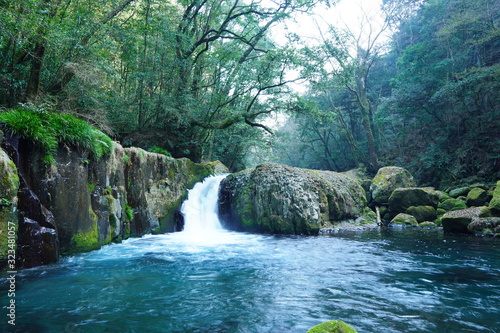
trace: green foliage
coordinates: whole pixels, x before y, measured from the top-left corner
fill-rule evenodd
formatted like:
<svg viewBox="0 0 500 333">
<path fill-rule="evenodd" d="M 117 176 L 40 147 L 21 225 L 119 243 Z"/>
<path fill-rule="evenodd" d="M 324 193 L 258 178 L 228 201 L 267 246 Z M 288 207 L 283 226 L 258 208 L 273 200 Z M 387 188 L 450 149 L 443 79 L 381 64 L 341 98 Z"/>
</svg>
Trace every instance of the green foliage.
<svg viewBox="0 0 500 333">
<path fill-rule="evenodd" d="M 165 155 L 168 156 L 172 156 L 170 152 L 163 148 L 156 146 L 154 146 L 148 149 L 149 152 L 152 152 Z"/>
<path fill-rule="evenodd" d="M 42 147 L 46 155 L 44 159 L 48 164 L 52 164 L 59 144 L 65 144 L 80 147 L 88 150 L 94 158 L 100 158 L 110 153 L 113 147 L 113 142 L 109 137 L 99 130 L 72 115 L 50 111 L 45 106 L 39 107 L 26 104 L 19 108 L 10 110 L 0 113 L 0 123 L 4 124 L 11 132 L 29 140 Z"/>
</svg>

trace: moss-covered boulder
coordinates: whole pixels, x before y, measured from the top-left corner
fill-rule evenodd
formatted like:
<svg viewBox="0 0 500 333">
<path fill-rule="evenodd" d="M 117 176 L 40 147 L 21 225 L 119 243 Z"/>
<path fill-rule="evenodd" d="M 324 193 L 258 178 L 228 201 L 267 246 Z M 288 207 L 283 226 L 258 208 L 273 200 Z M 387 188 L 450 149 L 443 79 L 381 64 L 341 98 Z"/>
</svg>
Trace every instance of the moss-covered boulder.
<svg viewBox="0 0 500 333">
<path fill-rule="evenodd" d="M 480 188 L 477 187 L 470 190 L 467 195 L 467 200 L 466 202 L 468 206 L 473 207 L 483 206 L 485 204 L 491 199 L 488 194 L 484 189 Z"/>
<path fill-rule="evenodd" d="M 400 167 L 390 166 L 381 168 L 373 179 L 370 188 L 373 200 L 376 205 L 387 203 L 393 191 L 397 188 L 415 187 L 415 182 L 413 176 L 405 169 Z"/>
<path fill-rule="evenodd" d="M 419 225 L 417 219 L 413 216 L 408 214 L 402 213 L 400 213 L 394 217 L 391 221 L 390 224 L 395 225 L 411 226 L 415 226 Z"/>
<path fill-rule="evenodd" d="M 338 320 L 334 320 L 326 322 L 325 322 L 315 326 L 307 331 L 307 333 L 357 333 L 357 332 L 354 328 L 342 321 Z"/>
<path fill-rule="evenodd" d="M 0 267 L 2 261 L 6 259 L 9 253 L 9 244 L 15 243 L 15 241 L 17 234 L 18 224 L 16 211 L 17 209 L 17 194 L 19 186 L 19 179 L 16 166 L 8 156 L 4 150 L 0 149 Z M 15 250 L 15 245 L 10 248 Z M 9 242 L 9 238 L 14 240 Z"/>
<path fill-rule="evenodd" d="M 418 224 L 418 226 L 422 228 L 433 228 L 437 227 L 437 224 L 433 222 L 429 221 L 425 221 Z"/>
<path fill-rule="evenodd" d="M 437 217 L 436 209 L 434 207 L 430 206 L 410 206 L 406 211 L 406 213 L 415 217 L 418 222 L 431 221 L 435 220 Z"/>
<path fill-rule="evenodd" d="M 489 207 L 491 211 L 494 216 L 500 216 L 500 181 L 498 181 L 494 190 L 493 189 L 492 198 L 489 204 Z"/>
<path fill-rule="evenodd" d="M 449 195 L 453 198 L 457 198 L 461 196 L 466 196 L 470 190 L 470 187 L 462 187 L 454 189 L 453 189 L 449 191 Z"/>
<path fill-rule="evenodd" d="M 465 209 L 467 208 L 467 206 L 463 200 L 455 198 L 449 198 L 439 203 L 438 207 L 443 209 L 446 211 L 451 211 Z"/>
<path fill-rule="evenodd" d="M 224 224 L 229 229 L 255 232 L 295 234 L 317 234 L 321 228 L 333 226 L 336 222 L 362 217 L 365 212 L 366 204 L 365 192 L 356 180 L 334 172 L 302 169 L 278 164 L 262 164 L 255 168 L 230 175 L 221 182 L 219 211 Z"/>
<path fill-rule="evenodd" d="M 412 206 L 430 206 L 434 208 L 437 208 L 439 201 L 439 197 L 436 192 L 436 191 L 430 188 L 399 188 L 394 190 L 389 199 L 389 209 L 393 216 L 399 213 L 405 213 L 408 208 Z"/>
<path fill-rule="evenodd" d="M 478 219 L 481 212 L 481 207 L 474 207 L 471 208 L 449 212 L 442 216 L 441 221 L 442 221 L 443 231 L 451 233 L 470 233 L 468 227 L 471 222 Z"/>
<path fill-rule="evenodd" d="M 500 217 L 487 217 L 483 218 L 472 219 L 474 220 L 468 225 L 468 230 L 473 233 L 477 234 L 490 235 L 500 235 Z"/>
</svg>

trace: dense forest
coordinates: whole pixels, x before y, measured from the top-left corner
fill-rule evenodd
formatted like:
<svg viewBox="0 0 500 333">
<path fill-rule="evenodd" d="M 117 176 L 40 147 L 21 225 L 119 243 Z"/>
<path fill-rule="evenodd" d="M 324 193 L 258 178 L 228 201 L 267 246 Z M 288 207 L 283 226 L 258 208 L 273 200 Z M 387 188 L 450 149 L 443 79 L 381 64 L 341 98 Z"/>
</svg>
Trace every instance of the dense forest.
<svg viewBox="0 0 500 333">
<path fill-rule="evenodd" d="M 335 1 L 305 0 L 250 0 L 246 1 L 184 0 L 109 0 L 93 1 L 71 0 L 0 0 L 0 105 L 4 110 L 21 107 L 35 111 L 47 110 L 73 114 L 97 127 L 126 146 L 131 145 L 197 161 L 219 159 L 235 171 L 263 161 L 274 161 L 300 167 L 342 171 L 361 166 L 372 172 L 385 165 L 397 165 L 409 168 L 421 184 L 441 186 L 467 178 L 492 180 L 500 177 L 500 0 L 383 0 L 385 22 L 360 35 L 332 24 L 321 32 L 321 43 L 313 46 L 291 31 L 285 44 L 273 39 L 273 30 L 286 22 L 298 24 L 297 15 L 316 12 L 319 5 L 335 9 Z M 277 114 L 284 120 L 279 128 L 271 121 Z M 292 83 L 307 87 L 305 94 L 294 90 Z M 390 34 L 389 40 L 382 41 L 382 36 Z"/>
</svg>

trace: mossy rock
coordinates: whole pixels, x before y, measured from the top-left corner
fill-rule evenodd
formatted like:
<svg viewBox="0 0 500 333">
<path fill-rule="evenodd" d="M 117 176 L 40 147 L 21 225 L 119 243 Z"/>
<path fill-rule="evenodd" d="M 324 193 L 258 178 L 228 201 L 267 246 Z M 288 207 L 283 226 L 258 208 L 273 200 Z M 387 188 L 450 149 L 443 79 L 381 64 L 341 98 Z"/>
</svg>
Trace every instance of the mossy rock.
<svg viewBox="0 0 500 333">
<path fill-rule="evenodd" d="M 493 191 L 492 195 L 493 197 L 490 202 L 489 205 L 489 207 L 492 213 L 492 215 L 496 216 L 500 216 L 500 181 L 498 181 L 494 190 Z"/>
<path fill-rule="evenodd" d="M 446 192 L 440 191 L 436 191 L 437 196 L 438 195 L 440 203 L 441 202 L 442 202 L 446 200 L 451 198 Z"/>
<path fill-rule="evenodd" d="M 416 226 L 419 224 L 418 223 L 417 219 L 413 216 L 408 214 L 402 213 L 401 213 L 392 219 L 390 223 L 394 225 L 412 226 Z"/>
<path fill-rule="evenodd" d="M 393 214 L 402 213 L 406 212 L 407 209 L 412 206 L 430 206 L 434 208 L 437 208 L 439 202 L 439 198 L 435 190 L 428 188 L 397 188 L 391 195 L 389 199 L 389 209 Z"/>
<path fill-rule="evenodd" d="M 461 196 L 466 196 L 470 190 L 470 187 L 459 187 L 461 188 L 454 189 L 449 192 L 449 195 L 453 198 L 457 198 Z"/>
<path fill-rule="evenodd" d="M 438 208 L 436 211 L 438 217 L 443 215 L 447 212 L 446 210 L 442 208 Z"/>
<path fill-rule="evenodd" d="M 470 233 L 470 230 L 468 228 L 469 225 L 473 220 L 478 219 L 481 211 L 480 207 L 471 208 L 462 210 L 458 210 L 446 213 L 441 219 L 444 231 L 451 233 Z"/>
<path fill-rule="evenodd" d="M 468 226 L 468 230 L 473 233 L 489 235 L 488 234 L 500 234 L 500 217 L 488 217 L 484 218 L 474 219 Z"/>
<path fill-rule="evenodd" d="M 418 222 L 422 222 L 431 220 L 431 221 L 436 219 L 437 217 L 436 209 L 434 207 L 430 206 L 410 206 L 406 211 L 406 213 L 415 217 Z"/>
<path fill-rule="evenodd" d="M 464 209 L 468 208 L 464 201 L 456 198 L 451 198 L 441 202 L 438 206 L 438 207 L 443 209 L 446 211 L 451 211 Z"/>
<path fill-rule="evenodd" d="M 437 224 L 433 222 L 429 221 L 425 221 L 420 223 L 419 222 L 418 226 L 424 228 L 433 228 L 437 227 Z"/>
<path fill-rule="evenodd" d="M 315 326 L 308 330 L 307 333 L 357 333 L 357 332 L 354 328 L 342 321 L 338 320 L 334 320 L 326 322 L 325 322 Z"/>
<path fill-rule="evenodd" d="M 397 188 L 402 188 L 411 187 L 415 186 L 415 182 L 413 176 L 406 169 L 398 167 L 391 166 L 379 169 L 376 175 L 373 179 L 370 188 L 370 192 L 372 193 L 372 197 L 375 204 L 380 204 L 387 203 L 393 191 Z"/>
<path fill-rule="evenodd" d="M 468 191 L 466 204 L 469 206 L 474 207 L 482 206 L 486 204 L 490 199 L 488 195 L 487 191 L 481 188 L 473 188 L 469 192 Z"/>
</svg>

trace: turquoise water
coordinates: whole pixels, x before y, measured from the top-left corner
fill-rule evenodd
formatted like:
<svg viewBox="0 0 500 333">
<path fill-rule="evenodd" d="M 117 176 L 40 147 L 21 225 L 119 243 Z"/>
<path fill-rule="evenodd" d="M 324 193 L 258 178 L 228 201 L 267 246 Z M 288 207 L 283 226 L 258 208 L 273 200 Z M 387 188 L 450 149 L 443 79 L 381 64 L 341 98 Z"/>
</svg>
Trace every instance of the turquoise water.
<svg viewBox="0 0 500 333">
<path fill-rule="evenodd" d="M 211 233 L 178 233 L 143 237 L 104 247 L 100 250 L 64 259 L 55 265 L 25 270 L 18 273 L 16 284 L 16 323 L 14 332 L 302 332 L 326 320 L 341 319 L 362 332 L 500 332 L 500 262 L 499 239 L 447 236 L 436 230 L 390 229 L 339 233 L 331 236 L 305 237 L 278 237 L 219 231 Z M 3 282 L 0 292 L 2 307 L 7 304 L 7 285 Z M 1 327 L 7 327 L 4 306 Z"/>
</svg>

